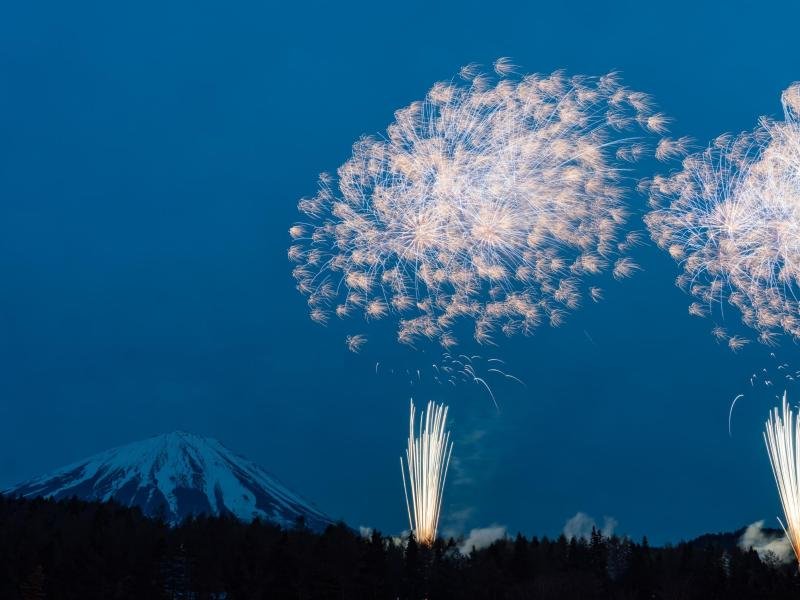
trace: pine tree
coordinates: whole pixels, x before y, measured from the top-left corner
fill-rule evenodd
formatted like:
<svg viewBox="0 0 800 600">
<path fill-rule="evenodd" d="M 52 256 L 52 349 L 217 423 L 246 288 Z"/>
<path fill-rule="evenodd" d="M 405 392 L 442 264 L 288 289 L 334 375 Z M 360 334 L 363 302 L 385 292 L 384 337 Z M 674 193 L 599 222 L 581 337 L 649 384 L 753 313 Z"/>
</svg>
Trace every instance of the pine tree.
<svg viewBox="0 0 800 600">
<path fill-rule="evenodd" d="M 181 542 L 175 552 L 165 561 L 163 569 L 164 585 L 164 591 L 167 597 L 171 600 L 186 600 L 192 597 L 190 589 L 190 560 L 185 545 Z"/>
<path fill-rule="evenodd" d="M 529 571 L 529 567 L 528 542 L 519 532 L 515 539 L 512 553 L 511 568 L 514 578 L 518 581 L 524 581 L 530 578 L 532 574 Z"/>
<path fill-rule="evenodd" d="M 37 564 L 20 587 L 20 593 L 23 600 L 44 600 L 45 596 L 45 581 L 43 568 L 41 564 Z"/>
<path fill-rule="evenodd" d="M 404 579 L 404 588 L 406 597 L 414 598 L 418 595 L 420 575 L 420 549 L 413 533 L 410 532 L 405 552 Z"/>
</svg>

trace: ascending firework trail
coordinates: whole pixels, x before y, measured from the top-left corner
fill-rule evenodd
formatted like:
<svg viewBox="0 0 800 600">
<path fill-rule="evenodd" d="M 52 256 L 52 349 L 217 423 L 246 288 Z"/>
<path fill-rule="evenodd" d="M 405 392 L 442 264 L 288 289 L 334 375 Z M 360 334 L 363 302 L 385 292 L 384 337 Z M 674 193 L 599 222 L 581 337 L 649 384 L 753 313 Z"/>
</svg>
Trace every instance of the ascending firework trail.
<svg viewBox="0 0 800 600">
<path fill-rule="evenodd" d="M 410 527 L 419 543 L 426 545 L 432 545 L 436 538 L 447 471 L 453 447 L 446 424 L 448 410 L 446 406 L 428 402 L 427 411 L 421 412 L 419 420 L 419 434 L 415 434 L 415 408 L 412 399 L 410 407 L 409 434 L 405 465 L 401 457 L 401 469 Z M 408 485 L 406 481 L 406 468 L 408 472 Z"/>
<path fill-rule="evenodd" d="M 800 445 L 800 422 L 789 406 L 785 392 L 782 403 L 782 415 L 775 407 L 766 423 L 764 436 L 772 468 L 786 520 L 786 524 L 779 520 L 799 562 L 800 560 L 800 478 Z"/>
</svg>

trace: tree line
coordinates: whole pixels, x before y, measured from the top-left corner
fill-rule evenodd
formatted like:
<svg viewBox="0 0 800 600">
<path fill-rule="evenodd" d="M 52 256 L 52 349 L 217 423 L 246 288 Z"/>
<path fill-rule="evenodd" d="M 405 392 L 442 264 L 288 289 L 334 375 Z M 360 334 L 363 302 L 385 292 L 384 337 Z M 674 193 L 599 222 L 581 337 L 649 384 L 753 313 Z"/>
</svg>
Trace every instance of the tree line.
<svg viewBox="0 0 800 600">
<path fill-rule="evenodd" d="M 197 517 L 175 527 L 143 516 L 139 510 L 108 502 L 0 497 L 0 598 L 11 600 L 67 599 L 195 599 L 199 600 L 316 599 L 346 600 L 359 599 L 479 599 L 483 600 L 548 599 L 769 599 L 798 598 L 800 589 L 797 567 L 714 538 L 662 547 L 593 531 L 589 539 L 511 536 L 479 549 L 459 549 L 459 541 L 439 539 L 432 547 L 421 546 L 412 538 L 397 539 L 374 532 L 364 536 L 340 522 L 318 534 L 306 528 L 302 520 L 288 530 L 259 520 L 247 524 L 230 517 Z"/>
</svg>

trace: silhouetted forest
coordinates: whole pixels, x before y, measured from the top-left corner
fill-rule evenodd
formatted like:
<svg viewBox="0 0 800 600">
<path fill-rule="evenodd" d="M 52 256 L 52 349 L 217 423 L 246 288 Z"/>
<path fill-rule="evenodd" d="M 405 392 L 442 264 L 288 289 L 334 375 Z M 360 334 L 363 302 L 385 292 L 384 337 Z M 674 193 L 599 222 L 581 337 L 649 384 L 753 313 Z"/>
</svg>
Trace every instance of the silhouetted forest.
<svg viewBox="0 0 800 600">
<path fill-rule="evenodd" d="M 751 598 L 780 600 L 800 597 L 800 579 L 795 565 L 781 565 L 770 559 L 761 560 L 755 551 L 742 551 L 718 536 L 662 548 L 649 547 L 646 539 L 638 542 L 593 533 L 590 540 L 515 537 L 463 555 L 456 540 L 439 540 L 432 548 L 420 547 L 413 539 L 401 542 L 375 532 L 365 538 L 342 523 L 319 534 L 308 530 L 301 522 L 288 531 L 259 521 L 247 524 L 228 518 L 197 518 L 173 528 L 113 503 L 15 499 L 0 496 L 0 598 L 5 599 L 228 599 L 464 599 L 712 599 Z"/>
</svg>

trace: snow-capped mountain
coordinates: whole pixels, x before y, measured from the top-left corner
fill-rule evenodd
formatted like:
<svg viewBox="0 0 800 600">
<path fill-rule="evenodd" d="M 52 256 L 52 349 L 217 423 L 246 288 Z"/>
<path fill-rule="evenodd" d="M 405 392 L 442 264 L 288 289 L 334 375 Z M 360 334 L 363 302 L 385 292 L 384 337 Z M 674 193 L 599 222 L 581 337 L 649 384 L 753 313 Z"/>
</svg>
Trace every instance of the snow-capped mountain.
<svg viewBox="0 0 800 600">
<path fill-rule="evenodd" d="M 216 440 L 182 432 L 172 432 L 105 451 L 4 491 L 5 494 L 27 497 L 44 496 L 59 499 L 75 496 L 87 500 L 114 500 L 126 506 L 137 506 L 148 516 L 160 516 L 170 523 L 177 523 L 190 515 L 231 515 L 246 521 L 258 518 L 290 528 L 301 515 L 309 528 L 322 530 L 331 520 L 308 502 L 289 490 L 259 466 L 233 453 Z"/>
</svg>

